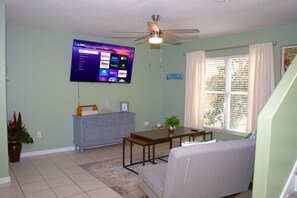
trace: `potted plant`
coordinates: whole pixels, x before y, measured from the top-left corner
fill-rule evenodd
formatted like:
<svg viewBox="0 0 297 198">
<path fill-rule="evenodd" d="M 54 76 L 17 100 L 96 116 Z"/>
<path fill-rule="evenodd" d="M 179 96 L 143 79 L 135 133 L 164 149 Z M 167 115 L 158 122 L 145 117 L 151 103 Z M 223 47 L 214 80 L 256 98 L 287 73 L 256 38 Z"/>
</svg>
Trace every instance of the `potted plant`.
<svg viewBox="0 0 297 198">
<path fill-rule="evenodd" d="M 18 118 L 16 120 L 16 115 L 14 111 L 13 120 L 14 121 L 9 121 L 8 126 L 8 131 L 7 129 L 8 135 L 8 147 L 10 162 L 18 162 L 20 158 L 20 155 L 22 147 L 22 143 L 31 144 L 34 142 L 33 139 L 28 132 L 26 127 L 23 123 L 21 117 L 21 113 L 18 114 Z"/>
<path fill-rule="evenodd" d="M 176 117 L 178 116 L 172 116 L 168 118 L 165 118 L 165 123 L 164 123 L 167 127 L 169 132 L 173 133 L 176 128 L 176 127 L 180 125 L 180 120 Z"/>
</svg>

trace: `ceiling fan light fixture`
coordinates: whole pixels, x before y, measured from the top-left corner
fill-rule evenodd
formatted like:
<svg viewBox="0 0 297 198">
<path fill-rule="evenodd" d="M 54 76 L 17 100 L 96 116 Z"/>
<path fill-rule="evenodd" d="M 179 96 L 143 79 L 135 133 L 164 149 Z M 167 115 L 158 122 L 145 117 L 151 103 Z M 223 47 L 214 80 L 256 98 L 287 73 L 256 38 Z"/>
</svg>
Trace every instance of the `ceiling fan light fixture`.
<svg viewBox="0 0 297 198">
<path fill-rule="evenodd" d="M 156 35 L 150 38 L 149 39 L 149 43 L 154 44 L 161 44 L 163 41 L 164 40 L 157 35 Z"/>
</svg>

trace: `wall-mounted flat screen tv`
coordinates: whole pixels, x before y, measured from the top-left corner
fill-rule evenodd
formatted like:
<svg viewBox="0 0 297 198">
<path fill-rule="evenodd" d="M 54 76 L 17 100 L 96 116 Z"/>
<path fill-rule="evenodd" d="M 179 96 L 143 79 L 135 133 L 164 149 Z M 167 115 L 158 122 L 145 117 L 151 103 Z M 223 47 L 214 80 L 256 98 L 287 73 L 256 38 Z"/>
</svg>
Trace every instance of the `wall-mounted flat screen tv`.
<svg viewBox="0 0 297 198">
<path fill-rule="evenodd" d="M 117 83 L 129 83 L 131 82 L 134 54 L 135 48 L 131 47 L 101 43 L 79 40 L 73 40 L 72 57 L 71 70 L 70 81 L 87 82 L 94 82 Z"/>
</svg>

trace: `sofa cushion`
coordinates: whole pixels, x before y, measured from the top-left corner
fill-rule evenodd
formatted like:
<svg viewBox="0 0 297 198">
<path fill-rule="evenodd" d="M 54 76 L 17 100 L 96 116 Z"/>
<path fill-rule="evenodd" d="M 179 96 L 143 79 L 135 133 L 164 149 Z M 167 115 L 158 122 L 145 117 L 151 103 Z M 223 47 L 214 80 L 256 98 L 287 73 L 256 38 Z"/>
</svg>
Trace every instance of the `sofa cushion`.
<svg viewBox="0 0 297 198">
<path fill-rule="evenodd" d="M 165 178 L 167 166 L 167 164 L 163 164 L 147 165 L 140 168 L 139 173 L 140 179 L 140 183 L 144 182 L 148 186 L 149 186 L 154 193 L 156 193 L 157 197 L 163 197 L 163 194 L 165 182 Z"/>
</svg>

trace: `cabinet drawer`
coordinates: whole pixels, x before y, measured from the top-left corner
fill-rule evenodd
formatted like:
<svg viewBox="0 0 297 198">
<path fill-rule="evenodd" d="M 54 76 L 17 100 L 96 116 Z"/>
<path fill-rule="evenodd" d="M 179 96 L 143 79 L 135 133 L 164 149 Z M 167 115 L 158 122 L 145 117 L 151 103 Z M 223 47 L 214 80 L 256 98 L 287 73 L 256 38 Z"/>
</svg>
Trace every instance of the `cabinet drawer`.
<svg viewBox="0 0 297 198">
<path fill-rule="evenodd" d="M 134 124 L 133 126 L 131 125 L 123 125 L 119 127 L 119 132 L 121 137 L 130 136 L 130 133 L 135 132 L 134 129 Z"/>
<path fill-rule="evenodd" d="M 111 139 L 116 137 L 116 128 L 115 126 L 112 126 L 108 127 L 103 127 L 103 132 L 102 130 L 103 134 L 103 139 Z"/>
<path fill-rule="evenodd" d="M 99 126 L 100 124 L 100 119 L 89 119 L 84 121 L 84 125 L 88 127 L 91 126 Z"/>
<path fill-rule="evenodd" d="M 99 136 L 100 138 L 100 133 L 97 128 L 91 127 L 86 127 L 84 131 L 84 141 L 86 142 L 90 142 L 94 141 L 98 139 Z"/>
<path fill-rule="evenodd" d="M 128 124 L 133 123 L 134 117 L 132 116 L 120 116 L 119 119 L 119 123 L 120 125 L 124 124 Z"/>
<path fill-rule="evenodd" d="M 116 117 L 112 116 L 108 116 L 110 117 L 105 117 L 100 119 L 100 123 L 101 125 L 110 124 L 116 124 Z"/>
</svg>

